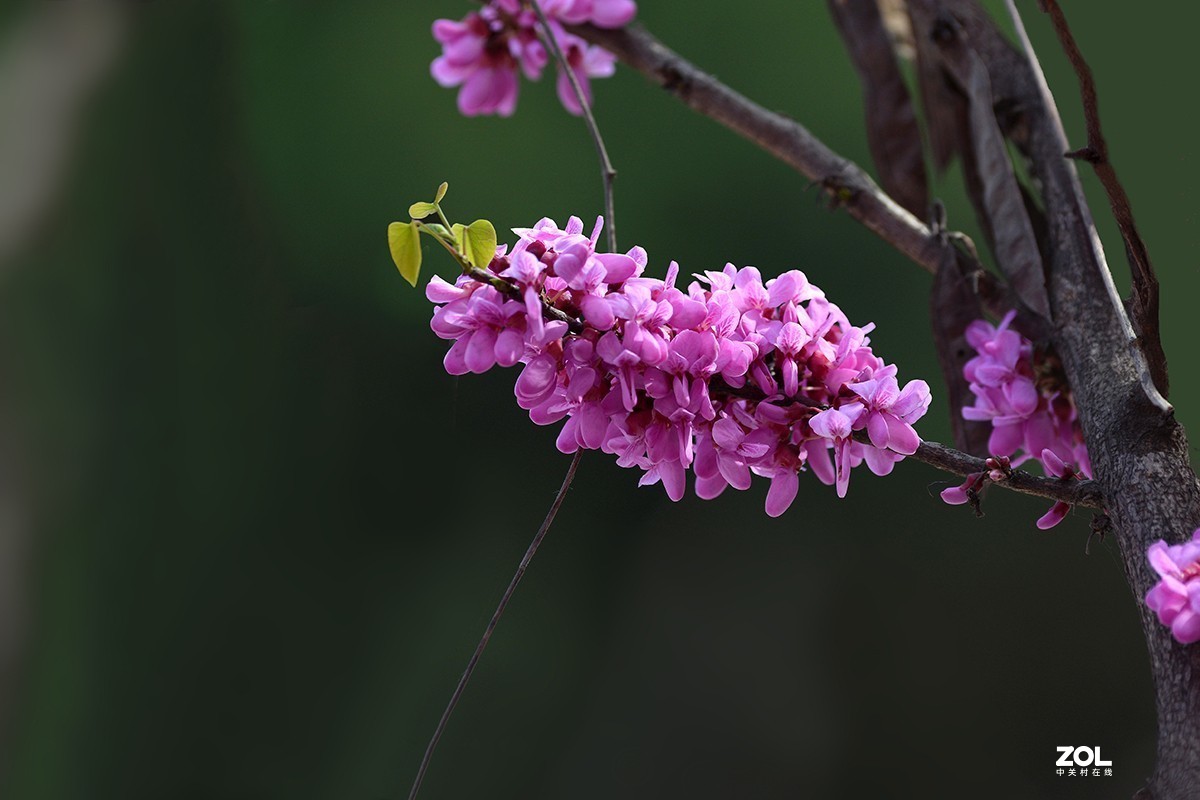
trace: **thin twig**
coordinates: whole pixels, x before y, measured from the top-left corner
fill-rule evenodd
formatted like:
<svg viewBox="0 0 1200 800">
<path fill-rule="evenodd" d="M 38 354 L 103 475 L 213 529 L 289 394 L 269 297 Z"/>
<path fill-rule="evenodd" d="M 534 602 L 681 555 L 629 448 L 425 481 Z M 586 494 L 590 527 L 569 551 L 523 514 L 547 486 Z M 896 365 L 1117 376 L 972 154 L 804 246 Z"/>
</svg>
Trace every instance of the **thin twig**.
<svg viewBox="0 0 1200 800">
<path fill-rule="evenodd" d="M 541 526 L 524 554 L 516 571 L 487 625 L 442 715 L 429 743 L 408 796 L 409 800 L 415 800 L 434 752 L 447 724 L 467 685 L 499 621 L 525 572 L 549 530 L 575 476 L 583 450 L 578 450 L 573 457 L 563 482 Z"/>
<path fill-rule="evenodd" d="M 1056 0 L 1039 0 L 1042 9 L 1049 14 L 1057 37 L 1078 78 L 1087 134 L 1087 145 L 1065 155 L 1083 160 L 1091 164 L 1105 191 L 1126 250 L 1131 269 L 1134 288 L 1133 316 L 1141 344 L 1157 387 L 1164 397 L 1168 395 L 1168 379 L 1165 354 L 1162 349 L 1159 327 L 1159 284 L 1145 245 L 1137 228 L 1128 196 L 1111 163 L 1102 129 L 1098 107 L 1098 96 L 1093 73 L 1076 42 L 1063 11 Z"/>
<path fill-rule="evenodd" d="M 994 484 L 1020 493 L 1034 495 L 1075 505 L 1097 508 L 1104 508 L 1104 499 L 1098 483 L 1092 479 L 1072 480 L 1037 476 L 1021 470 L 1011 470 L 1004 480 Z M 985 459 L 975 457 L 939 443 L 930 441 L 922 441 L 915 453 L 907 457 L 930 465 L 947 472 L 961 476 L 990 471 Z"/>
<path fill-rule="evenodd" d="M 581 448 L 574 454 L 561 486 L 541 526 L 533 538 L 481 637 L 448 703 L 428 744 L 409 794 L 409 800 L 416 799 L 430 762 L 451 715 L 459 702 L 496 627 L 518 585 L 550 528 L 574 479 L 583 452 Z M 567 76 L 580 105 L 600 161 L 606 219 L 607 241 L 610 252 L 617 252 L 617 246 L 613 184 L 616 174 L 608 155 L 603 139 L 579 81 L 559 47 L 544 13 L 536 1 L 529 4 L 538 16 L 544 41 Z M 467 271 L 474 280 L 488 283 L 507 295 L 519 294 L 515 286 L 485 270 L 471 267 Z M 572 332 L 579 333 L 583 324 L 543 300 L 543 311 L 548 317 L 565 321 Z"/>
<path fill-rule="evenodd" d="M 566 75 L 581 107 L 584 118 L 594 143 L 600 163 L 604 190 L 604 200 L 608 246 L 610 252 L 617 252 L 615 212 L 613 193 L 613 183 L 617 173 L 610 160 L 601 134 L 592 112 L 590 104 L 574 71 L 565 57 L 555 37 L 545 14 L 537 1 L 530 4 L 539 20 L 543 40 Z"/>
<path fill-rule="evenodd" d="M 504 278 L 487 270 L 467 265 L 465 271 L 470 277 L 478 282 L 487 284 L 515 300 L 522 301 L 523 297 L 517 286 Z M 542 300 L 543 316 L 553 321 L 561 321 L 567 325 L 570 332 L 577 334 L 583 332 L 584 326 L 581 321 L 551 304 L 543 296 Z"/>
</svg>

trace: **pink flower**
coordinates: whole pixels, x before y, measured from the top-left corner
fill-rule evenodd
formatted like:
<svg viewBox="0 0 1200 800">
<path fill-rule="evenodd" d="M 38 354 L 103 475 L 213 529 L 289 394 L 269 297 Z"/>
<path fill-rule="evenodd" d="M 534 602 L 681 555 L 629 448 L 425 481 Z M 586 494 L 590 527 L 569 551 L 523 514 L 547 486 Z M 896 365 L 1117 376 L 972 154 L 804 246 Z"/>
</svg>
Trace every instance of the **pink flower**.
<svg viewBox="0 0 1200 800">
<path fill-rule="evenodd" d="M 1066 480 L 1071 480 L 1077 477 L 1074 470 L 1069 467 L 1049 449 L 1043 449 L 1041 453 L 1041 462 L 1048 475 Z M 1055 526 L 1064 519 L 1070 509 L 1069 505 L 1062 501 L 1056 501 L 1047 513 L 1037 520 L 1036 524 L 1039 529 L 1046 530 Z"/>
<path fill-rule="evenodd" d="M 611 77 L 615 72 L 616 56 L 599 47 L 590 45 L 580 38 L 563 32 L 559 37 L 564 56 L 579 84 L 588 106 L 592 105 L 591 77 Z M 582 115 L 583 108 L 566 72 L 560 68 L 556 82 L 556 92 L 560 101 L 569 112 L 577 116 Z"/>
<path fill-rule="evenodd" d="M 965 337 L 977 354 L 964 365 L 964 376 L 974 397 L 974 405 L 962 407 L 964 419 L 991 423 L 992 429 L 987 447 L 994 457 L 1009 458 L 1012 467 L 1029 460 L 1039 461 L 1046 475 L 1068 480 L 1091 476 L 1091 468 L 1073 400 L 1066 388 L 1052 388 L 1047 380 L 1040 383 L 1035 376 L 1049 371 L 1050 363 L 1034 363 L 1037 356 L 1032 342 L 1010 327 L 1015 319 L 1015 312 L 1008 312 L 997 327 L 979 319 L 967 327 Z M 1036 522 L 1039 529 L 1049 529 L 1063 520 L 1071 508 L 1066 503 L 1058 502 Z M 949 503 L 966 502 L 965 485 L 957 490 L 945 490 L 941 496 Z"/>
<path fill-rule="evenodd" d="M 588 22 L 604 28 L 613 28 L 622 27 L 630 22 L 636 14 L 636 4 L 631 0 L 544 0 L 541 4 L 548 16 L 552 15 L 569 24 L 577 24 Z"/>
<path fill-rule="evenodd" d="M 960 505 L 968 503 L 971 499 L 971 494 L 978 491 L 983 485 L 983 478 L 986 473 L 971 473 L 966 476 L 964 483 L 959 486 L 945 489 L 940 493 L 941 500 L 950 505 Z"/>
<path fill-rule="evenodd" d="M 717 468 L 722 478 L 735 489 L 744 490 L 750 487 L 751 481 L 750 464 L 755 463 L 772 450 L 775 437 L 769 429 L 758 429 L 748 431 L 730 417 L 725 417 L 712 424 L 712 442 L 716 447 L 716 460 Z"/>
<path fill-rule="evenodd" d="M 433 25 L 433 36 L 444 52 L 431 63 L 431 74 L 440 85 L 450 87 L 460 86 L 457 106 L 465 116 L 490 115 L 510 116 L 515 110 L 519 88 L 518 71 L 531 80 L 537 81 L 550 58 L 539 36 L 539 22 L 536 15 L 516 0 L 492 0 L 478 11 L 472 11 L 461 21 L 439 19 Z M 607 28 L 621 27 L 631 21 L 637 10 L 633 0 L 538 0 L 549 21 L 550 32 L 579 83 L 586 101 L 591 104 L 590 78 L 611 76 L 615 69 L 615 56 L 566 31 L 562 24 L 590 23 Z M 560 68 L 557 81 L 557 93 L 561 102 L 572 114 L 581 115 L 582 107 L 565 71 Z"/>
<path fill-rule="evenodd" d="M 496 365 L 511 366 L 519 361 L 524 351 L 524 327 L 526 323 L 523 305 L 506 299 L 493 287 L 476 284 L 474 290 L 451 301 L 437 311 L 430 325 L 439 337 L 456 339 L 446 358 L 445 365 L 450 374 L 481 373 Z M 435 284 L 431 281 L 427 294 L 431 297 L 446 296 L 446 283 Z"/>
<path fill-rule="evenodd" d="M 810 421 L 810 427 L 818 436 L 830 440 L 835 452 L 834 460 L 836 473 L 836 489 L 839 497 L 845 497 L 849 482 L 851 436 L 854 424 L 864 411 L 863 405 L 853 404 L 839 409 L 828 409 L 817 414 Z"/>
<path fill-rule="evenodd" d="M 769 516 L 783 515 L 798 495 L 800 473 L 808 469 L 844 497 L 852 468 L 864 463 L 877 475 L 885 475 L 920 442 L 912 426 L 929 406 L 928 386 L 920 380 L 899 388 L 895 368 L 872 353 L 866 328 L 856 328 L 798 270 L 763 283 L 759 270 L 728 265 L 720 272 L 707 272 L 684 288 L 677 287 L 680 268 L 672 261 L 664 279 L 645 277 L 646 252 L 636 247 L 624 254 L 596 253 L 602 220 L 585 236 L 582 220 L 572 217 L 562 229 L 550 219 L 513 231 L 521 238 L 511 249 L 500 248 L 488 269 L 511 284 L 520 300 L 464 275 L 453 285 L 434 277 L 426 296 L 437 305 L 431 326 L 440 337 L 454 341 L 444 363 L 454 374 L 522 363 L 515 389 L 517 400 L 537 425 L 563 424 L 556 441 L 559 450 L 596 449 L 615 455 L 618 465 L 643 471 L 640 485 L 661 484 L 673 501 L 683 498 L 689 469 L 695 473 L 695 494 L 709 500 L 729 488 L 748 490 L 755 474 L 770 481 L 765 507 Z M 547 304 L 582 322 L 580 330 L 547 316 Z M 852 438 L 861 429 L 871 435 L 871 445 Z"/>
<path fill-rule="evenodd" d="M 927 383 L 921 380 L 911 381 L 901 391 L 894 376 L 886 376 L 858 383 L 850 384 L 849 388 L 861 397 L 867 406 L 867 428 L 870 440 L 875 447 L 907 455 L 915 453 L 921 441 L 909 421 L 915 420 L 924 414 L 932 400 Z"/>
<path fill-rule="evenodd" d="M 443 54 L 431 63 L 431 74 L 439 84 L 446 87 L 459 86 L 458 105 L 460 112 L 466 116 L 485 114 L 511 115 L 515 109 L 518 91 L 517 73 L 518 61 L 515 53 L 525 55 L 528 67 L 534 60 L 527 49 L 537 44 L 535 39 L 513 48 L 501 33 L 500 21 L 493 8 L 486 7 L 480 12 L 470 12 L 462 22 L 439 20 L 433 24 L 433 36 L 443 46 Z"/>
<path fill-rule="evenodd" d="M 798 492 L 799 480 L 797 472 L 785 466 L 780 466 L 770 473 L 771 481 L 765 504 L 765 513 L 773 518 L 781 516 L 791 506 Z"/>
<path fill-rule="evenodd" d="M 1159 581 L 1148 593 L 1145 599 L 1147 606 L 1156 613 L 1161 623 L 1170 627 L 1174 637 L 1183 644 L 1189 644 L 1200 640 L 1200 528 L 1193 533 L 1191 540 L 1179 545 L 1168 545 L 1161 539 L 1149 547 L 1147 555 L 1150 564 L 1160 577 Z"/>
</svg>

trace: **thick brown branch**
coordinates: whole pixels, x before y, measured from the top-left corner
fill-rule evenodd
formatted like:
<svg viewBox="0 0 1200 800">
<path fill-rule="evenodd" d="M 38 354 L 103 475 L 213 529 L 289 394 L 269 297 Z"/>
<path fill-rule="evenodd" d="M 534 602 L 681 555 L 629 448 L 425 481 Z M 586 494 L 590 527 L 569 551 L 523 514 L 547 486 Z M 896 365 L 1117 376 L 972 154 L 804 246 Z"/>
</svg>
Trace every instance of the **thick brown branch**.
<svg viewBox="0 0 1200 800">
<path fill-rule="evenodd" d="M 1136 225 L 1128 196 L 1111 163 L 1102 130 L 1098 106 L 1098 97 L 1093 73 L 1078 46 L 1063 12 L 1056 0 L 1038 0 L 1041 6 L 1050 16 L 1056 34 L 1078 78 L 1087 132 L 1087 145 L 1066 155 L 1086 161 L 1092 165 L 1105 191 L 1124 244 L 1131 269 L 1134 290 L 1131 316 L 1155 384 L 1164 397 L 1168 396 L 1168 375 L 1166 358 L 1162 347 L 1159 324 L 1159 284 L 1147 251 Z"/>
<path fill-rule="evenodd" d="M 623 62 L 647 76 L 696 111 L 716 121 L 769 152 L 824 188 L 837 205 L 844 207 L 850 215 L 930 273 L 936 273 L 948 243 L 933 234 L 929 227 L 886 194 L 861 167 L 832 150 L 800 123 L 757 104 L 684 59 L 639 26 L 610 30 L 586 26 L 572 26 L 572 31 L 614 53 Z M 1003 295 L 993 277 L 981 268 L 980 296 L 994 299 Z M 1003 312 L 995 303 L 988 310 Z"/>
</svg>

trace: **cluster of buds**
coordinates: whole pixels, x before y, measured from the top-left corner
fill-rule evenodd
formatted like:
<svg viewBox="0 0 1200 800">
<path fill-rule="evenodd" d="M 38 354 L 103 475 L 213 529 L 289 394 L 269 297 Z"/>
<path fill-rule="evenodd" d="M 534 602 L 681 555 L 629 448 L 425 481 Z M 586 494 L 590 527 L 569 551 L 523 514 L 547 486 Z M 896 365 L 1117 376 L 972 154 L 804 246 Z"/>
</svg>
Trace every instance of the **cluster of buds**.
<svg viewBox="0 0 1200 800">
<path fill-rule="evenodd" d="M 491 0 L 479 10 L 470 12 L 462 21 L 439 19 L 433 25 L 433 36 L 442 45 L 443 53 L 431 63 L 431 72 L 437 83 L 447 87 L 459 86 L 458 108 L 466 116 L 497 114 L 508 117 L 515 111 L 519 86 L 518 72 L 531 80 L 538 80 L 550 57 L 539 35 L 539 20 L 534 10 L 521 0 Z M 635 16 L 636 6 L 633 0 L 536 0 L 549 21 L 549 30 L 576 78 L 589 105 L 591 101 L 590 78 L 611 76 L 615 68 L 615 56 L 567 31 L 563 25 L 587 23 L 606 28 L 623 27 Z M 564 106 L 573 114 L 582 114 L 582 108 L 567 74 L 560 66 L 557 83 L 557 95 Z"/>
<path fill-rule="evenodd" d="M 873 354 L 867 335 L 874 326 L 856 327 L 799 270 L 765 281 L 753 266 L 704 272 L 683 289 L 677 287 L 680 267 L 672 261 L 664 279 L 644 277 L 648 254 L 638 246 L 623 254 L 595 252 L 602 218 L 588 237 L 579 218 L 572 217 L 564 230 L 545 218 L 532 228 L 513 230 L 521 239 L 511 250 L 500 246 L 486 270 L 488 281 L 465 273 L 453 285 L 434 276 L 426 296 L 437 305 L 431 325 L 436 335 L 454 342 L 443 361 L 450 374 L 481 373 L 495 366 L 524 365 L 514 387 L 518 403 L 538 425 L 565 421 L 556 441 L 562 453 L 594 448 L 615 455 L 620 466 L 643 470 L 642 484 L 661 483 L 673 501 L 683 497 L 687 470 L 694 472 L 696 495 L 713 499 L 728 487 L 748 489 L 754 474 L 770 479 L 765 511 L 774 517 L 784 512 L 796 496 L 800 472 L 808 470 L 844 497 L 852 468 L 864 463 L 876 475 L 888 475 L 896 462 L 916 451 L 921 441 L 912 427 L 930 405 L 929 386 L 919 379 L 900 387 L 896 368 Z"/>
</svg>

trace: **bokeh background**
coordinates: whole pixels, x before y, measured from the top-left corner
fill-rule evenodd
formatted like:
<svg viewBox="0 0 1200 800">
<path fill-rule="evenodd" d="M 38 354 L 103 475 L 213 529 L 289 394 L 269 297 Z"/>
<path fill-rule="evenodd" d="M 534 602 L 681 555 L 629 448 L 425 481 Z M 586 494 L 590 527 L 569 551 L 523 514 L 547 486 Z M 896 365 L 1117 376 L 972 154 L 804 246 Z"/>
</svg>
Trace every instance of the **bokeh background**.
<svg viewBox="0 0 1200 800">
<path fill-rule="evenodd" d="M 0 184 L 0 432 L 3 684 L 0 797 L 34 800 L 89 798 L 402 798 L 460 670 L 560 482 L 568 461 L 512 402 L 513 371 L 453 379 L 440 367 L 445 345 L 428 330 L 429 303 L 400 279 L 387 254 L 385 226 L 447 179 L 453 218 L 489 217 L 501 229 L 601 210 L 599 177 L 585 127 L 560 109 L 550 81 L 524 86 L 514 119 L 464 119 L 428 75 L 431 21 L 470 9 L 460 0 L 316 3 L 180 1 L 136 4 L 12 3 L 0 11 Z M 602 454 L 591 454 L 441 743 L 423 798 L 1127 797 L 1152 769 L 1154 722 L 1150 678 L 1134 604 L 1111 539 L 1086 546 L 1091 515 L 1080 511 L 1051 533 L 1034 529 L 1041 501 L 994 492 L 982 520 L 936 499 L 947 478 L 913 461 L 886 479 L 856 474 L 847 500 L 809 478 L 786 516 L 772 521 L 761 511 L 766 488 L 674 504 Z M 909 377 L 939 382 L 927 316 L 929 277 L 820 199 L 799 176 L 626 70 L 596 84 L 597 110 L 616 168 L 621 244 L 646 246 L 656 275 L 677 258 L 686 272 L 753 263 L 769 274 L 800 267 L 858 322 L 875 321 L 874 345 Z M 1180 95 L 1195 76 L 1198 7 L 1181 3 L 1158 15 L 1108 15 L 1071 1 L 1064 5 L 1098 76 L 1109 142 L 1163 281 L 1163 337 L 1173 365 L 1172 396 L 1186 425 L 1200 423 L 1200 388 L 1190 354 L 1197 275 L 1195 110 Z M 769 107 L 794 115 L 846 155 L 867 164 L 858 86 L 821 2 L 643 2 L 639 18 L 669 44 Z M 1020 1 L 1074 141 L 1083 139 L 1074 80 L 1034 2 Z M 1095 745 L 1114 762 L 1114 778 L 1056 777 L 1056 745 Z M 954 227 L 976 231 L 954 169 L 937 183 Z M 1120 285 L 1128 272 L 1097 184 L 1084 176 Z M 948 438 L 947 410 L 937 391 L 922 434 Z M 452 264 L 429 246 L 425 266 L 449 277 Z"/>
</svg>

